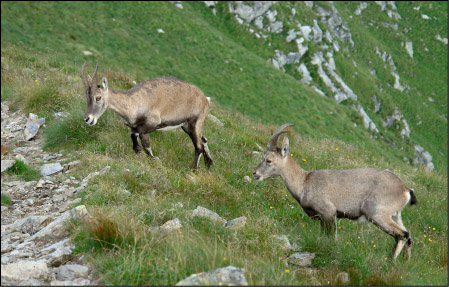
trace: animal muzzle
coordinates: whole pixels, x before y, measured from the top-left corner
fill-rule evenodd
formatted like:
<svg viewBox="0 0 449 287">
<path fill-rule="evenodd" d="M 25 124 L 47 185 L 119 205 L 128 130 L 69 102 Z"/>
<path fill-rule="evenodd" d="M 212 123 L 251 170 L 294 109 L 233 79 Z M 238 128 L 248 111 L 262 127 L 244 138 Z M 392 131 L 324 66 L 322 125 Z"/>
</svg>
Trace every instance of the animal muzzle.
<svg viewBox="0 0 449 287">
<path fill-rule="evenodd" d="M 97 118 L 95 116 L 91 115 L 88 115 L 90 116 L 84 118 L 85 122 L 90 126 L 92 126 L 96 124 L 97 122 Z"/>
<path fill-rule="evenodd" d="M 263 181 L 263 176 L 259 174 L 255 169 L 253 172 L 253 176 L 255 180 L 259 181 Z"/>
</svg>

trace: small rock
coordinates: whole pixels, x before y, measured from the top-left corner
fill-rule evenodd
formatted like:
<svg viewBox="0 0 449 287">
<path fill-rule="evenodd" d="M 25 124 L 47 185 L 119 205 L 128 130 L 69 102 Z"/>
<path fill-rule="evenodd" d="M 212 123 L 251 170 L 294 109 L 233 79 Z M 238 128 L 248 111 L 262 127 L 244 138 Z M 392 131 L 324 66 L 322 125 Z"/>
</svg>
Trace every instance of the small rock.
<svg viewBox="0 0 449 287">
<path fill-rule="evenodd" d="M 161 226 L 159 227 L 159 231 L 162 236 L 163 236 L 176 232 L 181 231 L 182 227 L 182 225 L 179 219 L 177 218 L 168 221 Z"/>
<path fill-rule="evenodd" d="M 58 157 L 54 155 L 49 156 L 51 155 L 44 155 L 43 158 L 43 160 L 48 161 L 54 159 L 55 159 Z"/>
<path fill-rule="evenodd" d="M 229 221 L 227 221 L 226 226 L 226 228 L 237 229 L 239 229 L 245 226 L 247 219 L 245 216 L 243 216 Z"/>
<path fill-rule="evenodd" d="M 131 196 L 131 192 L 125 189 L 123 192 L 125 196 Z"/>
<path fill-rule="evenodd" d="M 65 222 L 73 218 L 79 218 L 87 215 L 88 213 L 86 207 L 83 205 L 81 205 L 76 207 L 71 210 L 65 212 L 55 220 L 42 229 L 38 232 L 25 240 L 24 242 L 42 240 L 50 238 L 57 238 L 62 236 L 66 234 Z"/>
<path fill-rule="evenodd" d="M 1 264 L 4 265 L 8 264 L 10 260 L 9 257 L 5 256 L 1 256 Z"/>
<path fill-rule="evenodd" d="M 196 181 L 195 177 L 189 174 L 186 174 L 186 178 L 190 181 L 194 183 L 196 182 Z"/>
<path fill-rule="evenodd" d="M 70 162 L 66 165 L 68 170 L 69 169 L 70 169 L 74 167 L 74 166 L 79 164 L 80 162 L 80 160 L 76 160 L 71 162 Z"/>
<path fill-rule="evenodd" d="M 409 57 L 413 58 L 413 43 L 411 42 L 406 42 L 405 46 L 407 53 L 411 56 Z"/>
<path fill-rule="evenodd" d="M 288 31 L 288 35 L 286 39 L 288 43 L 289 42 L 290 42 L 296 39 L 297 36 L 295 31 L 296 30 L 292 29 Z"/>
<path fill-rule="evenodd" d="M 295 265 L 298 265 L 304 267 L 310 265 L 315 257 L 315 253 L 303 252 L 299 252 L 295 253 L 289 257 L 288 258 L 288 263 Z"/>
<path fill-rule="evenodd" d="M 46 222 L 51 219 L 51 216 L 45 215 L 41 215 L 43 216 L 32 216 L 16 220 L 14 223 L 2 227 L 2 232 L 8 232 L 9 230 L 14 231 L 19 231 L 23 233 L 35 234 L 37 232 L 42 229 Z"/>
<path fill-rule="evenodd" d="M 42 176 L 46 176 L 54 174 L 59 172 L 63 170 L 63 168 L 59 162 L 55 163 L 52 163 L 43 165 L 41 168 L 41 172 L 40 172 Z"/>
<path fill-rule="evenodd" d="M 200 217 L 207 218 L 215 222 L 222 223 L 223 225 L 226 224 L 226 220 L 221 217 L 216 213 L 205 208 L 200 206 L 197 206 L 197 208 L 191 212 L 192 217 Z"/>
<path fill-rule="evenodd" d="M 64 240 L 63 240 L 45 248 L 41 250 L 41 254 L 46 254 L 43 258 L 47 259 L 51 266 L 53 266 L 57 267 L 71 259 L 73 251 L 75 247 L 74 245 L 70 243 L 70 239 L 68 238 Z M 52 253 L 48 254 L 45 253 L 50 252 L 53 251 Z"/>
<path fill-rule="evenodd" d="M 1 173 L 2 173 L 7 170 L 15 164 L 16 160 L 1 160 Z"/>
<path fill-rule="evenodd" d="M 251 182 L 251 178 L 248 176 L 244 176 L 243 181 L 247 182 Z"/>
<path fill-rule="evenodd" d="M 285 235 L 280 235 L 282 236 L 277 235 L 273 235 L 272 237 L 275 241 L 276 243 L 280 245 L 282 249 L 289 251 L 296 249 L 291 245 L 289 240 L 287 236 Z"/>
<path fill-rule="evenodd" d="M 19 160 L 26 164 L 28 164 L 28 162 L 23 155 L 19 154 L 18 153 L 15 157 L 16 160 Z"/>
<path fill-rule="evenodd" d="M 46 263 L 42 261 L 21 261 L 17 262 L 4 265 L 1 265 L 1 276 L 2 286 L 4 280 L 23 281 L 33 279 L 47 279 L 49 272 L 48 268 Z"/>
<path fill-rule="evenodd" d="M 163 29 L 159 28 L 157 30 L 158 33 L 165 33 Z"/>
<path fill-rule="evenodd" d="M 439 34 L 435 36 L 435 39 L 442 42 L 447 45 L 448 43 L 448 38 L 442 38 Z"/>
<path fill-rule="evenodd" d="M 192 275 L 187 278 L 180 281 L 175 286 L 200 286 L 207 285 L 211 286 L 233 285 L 238 285 L 247 286 L 248 284 L 244 275 L 244 269 L 233 267 L 235 266 L 228 266 L 224 268 L 219 268 L 208 272 L 204 272 Z"/>
<path fill-rule="evenodd" d="M 421 18 L 427 20 L 431 19 L 428 15 L 424 14 L 420 15 L 423 17 Z"/>
<path fill-rule="evenodd" d="M 38 131 L 41 125 L 45 123 L 45 118 L 38 118 L 38 116 L 36 114 L 30 113 L 25 128 L 24 133 L 24 137 L 26 141 L 28 141 L 33 138 L 34 138 Z"/>
<path fill-rule="evenodd" d="M 87 278 L 88 276 L 88 267 L 86 266 L 81 265 L 77 264 L 68 264 L 60 266 L 56 272 L 56 279 L 61 281 L 72 280 L 78 278 Z"/>
<path fill-rule="evenodd" d="M 93 53 L 89 51 L 86 50 L 82 52 L 84 55 L 89 56 L 93 55 Z"/>
</svg>

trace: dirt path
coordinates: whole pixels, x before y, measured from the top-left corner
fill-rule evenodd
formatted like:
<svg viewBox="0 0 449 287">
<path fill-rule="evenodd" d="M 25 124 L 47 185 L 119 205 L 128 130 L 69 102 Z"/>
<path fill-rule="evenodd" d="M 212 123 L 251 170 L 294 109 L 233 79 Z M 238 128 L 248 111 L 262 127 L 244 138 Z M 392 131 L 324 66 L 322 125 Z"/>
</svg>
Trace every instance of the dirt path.
<svg viewBox="0 0 449 287">
<path fill-rule="evenodd" d="M 56 168 L 56 173 L 46 176 L 42 176 L 36 181 L 11 180 L 11 176 L 6 176 L 6 171 L 2 173 L 1 182 L 1 193 L 11 199 L 11 205 L 1 205 L 1 285 L 93 285 L 97 284 L 90 266 L 83 263 L 83 256 L 73 256 L 74 246 L 66 230 L 66 221 L 74 217 L 80 217 L 88 215 L 84 205 L 71 209 L 81 199 L 75 199 L 76 185 L 85 183 L 70 176 L 70 167 L 76 165 L 77 161 L 59 165 L 62 161 L 68 162 L 61 153 L 51 154 L 43 151 L 43 138 L 41 129 L 33 139 L 26 141 L 23 133 L 27 122 L 27 116 L 20 111 L 10 111 L 7 102 L 1 102 L 1 134 L 2 156 L 2 170 L 8 164 L 13 164 L 16 160 L 20 160 L 40 171 L 43 166 Z"/>
</svg>

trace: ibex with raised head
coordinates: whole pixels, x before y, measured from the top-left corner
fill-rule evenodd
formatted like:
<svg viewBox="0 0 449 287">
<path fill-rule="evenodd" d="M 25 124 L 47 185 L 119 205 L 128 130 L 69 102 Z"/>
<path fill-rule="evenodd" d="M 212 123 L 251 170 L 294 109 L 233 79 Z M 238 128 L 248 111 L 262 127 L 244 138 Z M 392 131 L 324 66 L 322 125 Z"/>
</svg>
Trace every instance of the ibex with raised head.
<svg viewBox="0 0 449 287">
<path fill-rule="evenodd" d="M 323 228 L 328 234 L 335 230 L 335 237 L 337 237 L 337 218 L 344 218 L 361 221 L 368 220 L 395 239 L 396 243 L 392 251 L 393 259 L 397 257 L 405 244 L 408 258 L 410 258 L 412 239 L 403 224 L 401 217 L 401 211 L 409 201 L 412 205 L 417 203 L 413 190 L 408 188 L 401 179 L 390 171 L 364 168 L 348 170 L 327 170 L 305 171 L 295 163 L 289 152 L 289 138 L 284 136 L 282 148 L 277 147 L 277 142 L 280 135 L 286 132 L 285 128 L 294 124 L 285 124 L 275 131 L 269 141 L 266 153 L 262 161 L 253 172 L 254 178 L 260 181 L 267 178 L 281 176 L 289 192 L 298 202 L 309 217 L 320 220 Z"/>
<path fill-rule="evenodd" d="M 99 118 L 105 111 L 109 107 L 119 115 L 121 119 L 131 130 L 131 136 L 134 151 L 139 154 L 141 150 L 137 137 L 139 136 L 145 151 L 150 157 L 154 158 L 149 141 L 149 133 L 155 130 L 169 130 L 180 127 L 191 137 L 195 150 L 195 155 L 192 168 L 197 169 L 200 157 L 203 153 L 206 166 L 210 167 L 213 162 L 207 144 L 207 140 L 202 134 L 202 126 L 209 109 L 209 98 L 206 98 L 200 89 L 193 85 L 172 77 L 157 78 L 139 83 L 127 91 L 116 91 L 108 88 L 108 82 L 106 78 L 102 79 L 101 85 L 97 85 L 97 76 L 98 62 L 92 78 L 87 79 L 85 73 L 85 62 L 82 67 L 82 78 L 85 88 L 85 95 L 87 102 L 87 107 L 84 117 L 86 123 L 92 126 L 96 124 Z"/>
</svg>

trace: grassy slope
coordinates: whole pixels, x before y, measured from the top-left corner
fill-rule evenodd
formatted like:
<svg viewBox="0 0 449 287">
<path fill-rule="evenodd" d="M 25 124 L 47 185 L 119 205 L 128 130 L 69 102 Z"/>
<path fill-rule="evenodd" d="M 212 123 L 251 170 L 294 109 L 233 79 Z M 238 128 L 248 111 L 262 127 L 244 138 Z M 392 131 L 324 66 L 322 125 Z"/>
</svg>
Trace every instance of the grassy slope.
<svg viewBox="0 0 449 287">
<path fill-rule="evenodd" d="M 421 2 L 397 2 L 398 12 L 403 16 L 400 21 L 391 20 L 374 2 L 359 17 L 354 12 L 359 3 L 346 1 L 335 3 L 341 17 L 349 27 L 355 44 L 353 48 L 338 40 L 343 51 L 334 54 L 338 73 L 358 96 L 367 113 L 374 121 L 384 136 L 405 151 L 402 156 L 414 157 L 413 145 L 403 144 L 398 134 L 403 126 L 396 129 L 385 129 L 382 124 L 382 119 L 392 115 L 396 106 L 404 114 L 411 129 L 411 140 L 413 144 L 420 144 L 433 155 L 436 168 L 447 172 L 447 80 L 447 46 L 435 39 L 436 34 L 447 35 L 447 2 L 430 3 L 434 6 L 429 9 L 429 3 Z M 286 53 L 297 50 L 295 42 L 287 43 L 285 38 L 289 29 L 298 29 L 291 15 L 291 8 L 295 8 L 297 12 L 296 18 L 303 25 L 313 26 L 313 19 L 319 18 L 315 12 L 300 1 L 299 2 L 276 4 L 272 8 L 278 11 L 277 19 L 284 21 L 284 32 L 277 34 L 269 34 L 268 40 L 271 45 L 249 33 L 248 29 L 238 24 L 228 12 L 228 3 L 219 3 L 217 16 L 213 16 L 210 10 L 200 3 L 195 3 L 195 7 L 212 26 L 217 27 L 233 40 L 264 59 L 272 58 L 276 49 Z M 402 85 L 409 85 L 411 90 L 402 92 L 393 88 L 394 80 L 389 67 L 375 53 L 377 47 L 393 56 Z M 318 78 L 316 66 L 310 65 L 311 57 L 317 49 L 317 44 L 309 42 L 309 50 L 300 60 L 306 63 L 314 78 Z M 412 41 L 414 49 L 414 59 L 410 58 L 401 42 Z M 379 114 L 374 114 L 374 104 L 371 98 L 375 94 L 382 103 Z M 302 78 L 293 66 L 286 68 L 288 74 L 297 79 Z M 398 31 L 383 27 L 381 23 L 398 23 Z M 316 84 L 324 91 L 328 89 L 319 80 Z M 432 20 L 423 20 L 421 14 L 431 15 Z M 319 1 L 315 3 L 329 9 L 328 4 Z M 371 67 L 376 69 L 376 77 L 370 74 Z M 422 7 L 418 12 L 412 8 Z M 344 51 L 343 47 L 349 47 L 348 52 Z M 326 25 L 320 23 L 321 27 L 327 29 Z M 430 96 L 435 102 L 427 101 Z M 424 47 L 428 47 L 429 51 L 425 52 Z M 258 31 L 254 25 L 250 27 Z M 353 66 L 353 60 L 358 66 Z"/>
<path fill-rule="evenodd" d="M 38 111 L 48 117 L 46 133 L 49 147 L 69 153 L 75 148 L 82 162 L 72 175 L 83 176 L 108 164 L 112 166 L 111 173 L 95 179 L 81 197 L 97 214 L 98 221 L 86 226 L 79 222 L 74 227 L 79 252 L 93 251 L 89 257 L 97 265 L 105 284 L 173 284 L 191 274 L 230 264 L 245 268 L 249 284 L 311 284 L 311 278 L 294 268 L 286 274 L 283 260 L 288 254 L 273 245 L 270 234 L 286 234 L 304 250 L 318 253 L 314 265 L 321 270 L 317 277 L 323 283 L 337 284 L 335 276 L 340 271 L 350 272 L 351 284 L 447 284 L 447 175 L 437 172 L 430 175 L 403 164 L 398 155 L 391 157 L 379 153 L 389 147 L 371 140 L 362 128 L 352 130 L 347 107 L 314 95 L 308 88 L 296 82 L 294 78 L 276 71 L 247 47 L 206 22 L 202 16 L 188 6 L 183 11 L 164 3 L 142 9 L 135 4 L 94 3 L 89 5 L 66 3 L 2 3 L 2 99 L 6 98 L 27 111 Z M 342 229 L 339 240 L 335 243 L 319 235 L 319 224 L 310 220 L 287 193 L 280 179 L 257 183 L 245 183 L 241 180 L 259 162 L 250 155 L 256 143 L 264 146 L 273 128 L 294 117 L 297 131 L 290 135 L 293 156 L 306 169 L 371 167 L 388 168 L 399 174 L 417 193 L 420 204 L 415 208 L 407 207 L 403 214 L 404 222 L 415 238 L 414 261 L 397 265 L 385 261 L 384 257 L 392 246 L 393 240 L 372 226 L 339 220 Z M 109 75 L 111 86 L 127 87 L 132 79 L 141 79 L 163 75 L 173 75 L 196 84 L 222 105 L 213 104 L 211 112 L 225 122 L 225 128 L 219 128 L 210 121 L 206 121 L 204 129 L 216 164 L 213 170 L 205 171 L 203 165 L 196 175 L 199 183 L 193 184 L 185 177 L 193 155 L 190 141 L 182 132 L 152 133 L 153 150 L 162 160 L 161 164 L 133 155 L 127 130 L 111 112 L 107 112 L 93 129 L 84 125 L 81 119 L 84 107 L 81 82 L 78 77 L 82 49 L 101 51 L 100 60 L 105 74 Z M 229 220 L 244 215 L 249 218 L 246 228 L 236 233 L 202 220 L 192 219 L 186 215 L 198 205 L 210 208 Z M 159 225 L 177 216 L 183 223 L 183 235 L 163 240 L 149 235 L 147 227 Z M 59 103 L 58 109 L 69 110 L 72 115 L 63 121 L 52 120 L 50 114 L 56 99 Z M 268 127 L 232 111 L 230 107 L 273 125 Z M 183 202 L 184 209 L 172 207 L 175 202 Z M 149 196 L 147 192 L 152 189 L 159 191 L 155 197 Z M 128 198 L 122 193 L 126 188 L 133 194 Z M 155 32 L 158 27 L 164 28 L 165 34 Z M 284 113 L 278 113 L 271 107 L 279 107 Z M 286 107 L 296 106 L 300 113 Z M 356 142 L 364 140 L 366 148 Z M 89 18 L 96 19 L 97 23 L 89 23 Z M 435 216 L 434 209 L 443 211 Z M 171 23 L 163 27 L 157 23 Z"/>
<path fill-rule="evenodd" d="M 203 20 L 201 10 L 191 9 L 188 4 L 182 11 L 169 3 L 154 4 L 150 3 L 131 4 L 94 3 L 87 5 L 65 3 L 26 3 L 19 5 L 7 3 L 3 5 L 2 41 L 18 43 L 38 50 L 54 53 L 57 60 L 71 64 L 76 63 L 71 71 L 78 72 L 83 60 L 94 60 L 80 55 L 84 49 L 95 52 L 95 58 L 100 61 L 100 71 L 115 71 L 137 81 L 164 75 L 175 76 L 196 84 L 209 96 L 223 105 L 266 122 L 276 125 L 286 122 L 294 122 L 296 131 L 321 138 L 334 137 L 359 145 L 362 141 L 365 146 L 394 160 L 402 160 L 403 156 L 387 144 L 369 138 L 369 133 L 360 125 L 355 129 L 351 123 L 357 118 L 352 109 L 316 95 L 311 89 L 279 71 L 274 70 L 264 57 L 259 57 L 257 53 L 251 53 L 230 37 L 229 31 L 218 30 Z M 164 28 L 165 34 L 157 34 L 157 28 Z M 56 36 L 47 37 L 48 32 Z M 112 82 L 111 87 L 117 86 Z"/>
</svg>

